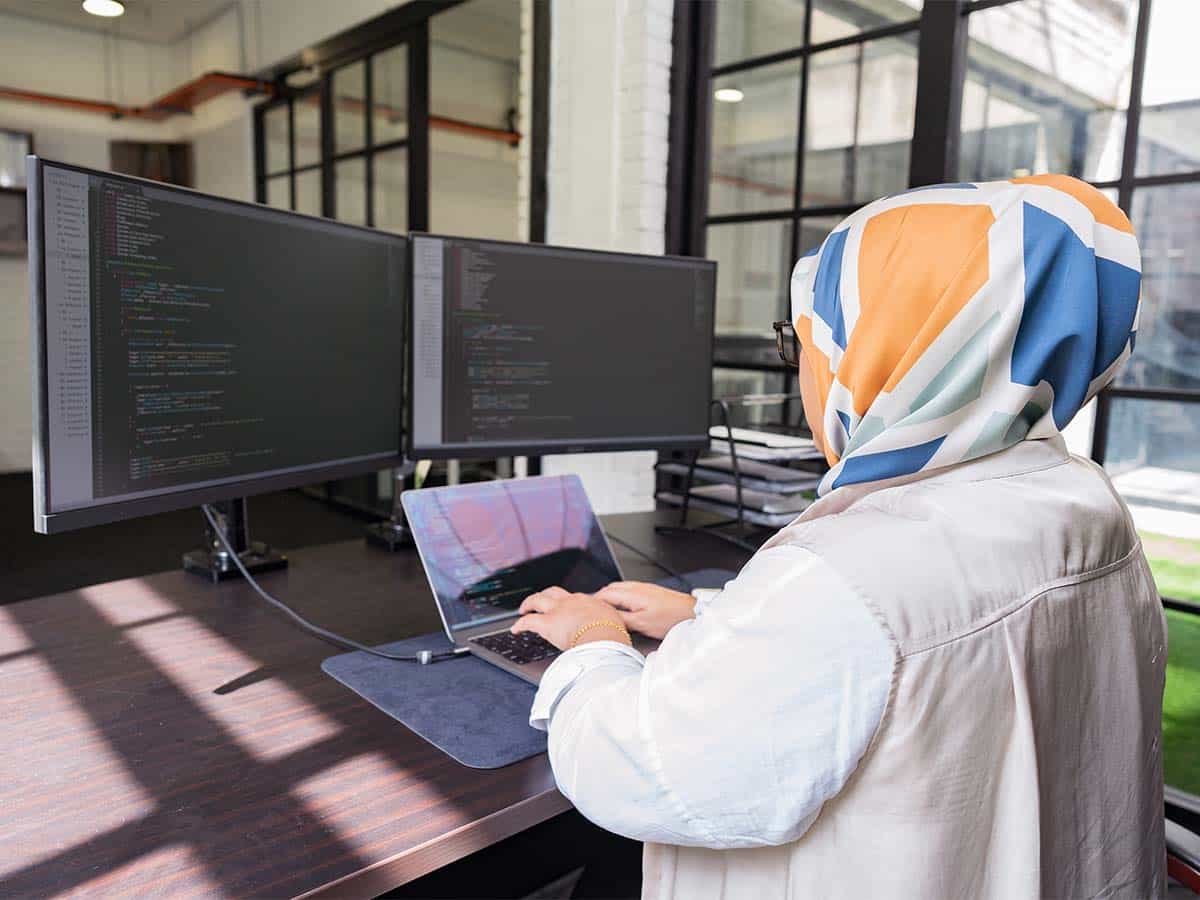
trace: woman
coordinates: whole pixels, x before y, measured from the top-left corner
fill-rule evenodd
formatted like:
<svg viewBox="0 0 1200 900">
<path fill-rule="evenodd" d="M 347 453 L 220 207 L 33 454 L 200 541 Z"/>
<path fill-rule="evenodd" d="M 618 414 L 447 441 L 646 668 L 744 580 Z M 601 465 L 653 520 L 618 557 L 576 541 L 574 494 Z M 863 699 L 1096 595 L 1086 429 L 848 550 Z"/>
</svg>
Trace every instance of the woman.
<svg viewBox="0 0 1200 900">
<path fill-rule="evenodd" d="M 767 542 L 717 598 L 694 610 L 686 596 L 640 584 L 614 584 L 592 597 L 551 589 L 526 600 L 516 630 L 534 630 L 565 649 L 542 680 L 530 721 L 549 730 L 550 757 L 559 786 L 585 816 L 610 830 L 645 841 L 644 897 L 868 897 L 1150 897 L 1164 891 L 1160 717 L 1166 635 L 1159 599 L 1128 512 L 1100 468 L 1067 452 L 1060 431 L 1130 355 L 1136 324 L 1141 261 L 1129 221 L 1102 193 L 1065 176 L 1040 176 L 1008 182 L 944 185 L 882 199 L 853 214 L 794 269 L 791 291 L 801 393 L 814 438 L 832 465 L 811 508 Z M 623 626 L 666 637 L 647 659 L 629 647 Z"/>
</svg>

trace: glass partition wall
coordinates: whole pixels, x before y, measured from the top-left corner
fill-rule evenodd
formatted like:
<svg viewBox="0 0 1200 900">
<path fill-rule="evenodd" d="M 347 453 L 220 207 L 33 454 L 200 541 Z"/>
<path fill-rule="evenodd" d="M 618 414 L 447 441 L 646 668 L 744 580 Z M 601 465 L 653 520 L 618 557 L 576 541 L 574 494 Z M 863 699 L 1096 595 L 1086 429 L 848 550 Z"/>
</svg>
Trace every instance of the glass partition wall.
<svg viewBox="0 0 1200 900">
<path fill-rule="evenodd" d="M 428 28 L 416 27 L 400 43 L 325 72 L 307 85 L 287 91 L 256 109 L 257 201 L 286 209 L 396 231 L 427 227 L 429 198 L 428 124 Z"/>
<path fill-rule="evenodd" d="M 427 230 L 521 241 L 518 179 L 521 140 L 533 139 L 533 159 L 545 159 L 535 151 L 544 136 L 521 136 L 516 127 L 520 48 L 520 0 L 432 0 L 398 8 L 306 51 L 274 72 L 280 95 L 255 110 L 257 199 L 270 205 L 396 232 Z M 392 488 L 390 471 L 313 488 L 319 494 L 373 515 L 390 512 Z M 532 48 L 534 60 L 548 58 L 547 3 L 537 0 L 533 17 L 542 24 Z M 462 465 L 461 478 L 491 477 L 506 463 L 487 461 Z M 544 105 L 544 79 L 534 81 L 533 107 Z M 544 221 L 544 201 L 535 209 L 532 200 L 528 222 Z M 442 466 L 431 476 L 434 481 L 446 477 Z"/>
</svg>

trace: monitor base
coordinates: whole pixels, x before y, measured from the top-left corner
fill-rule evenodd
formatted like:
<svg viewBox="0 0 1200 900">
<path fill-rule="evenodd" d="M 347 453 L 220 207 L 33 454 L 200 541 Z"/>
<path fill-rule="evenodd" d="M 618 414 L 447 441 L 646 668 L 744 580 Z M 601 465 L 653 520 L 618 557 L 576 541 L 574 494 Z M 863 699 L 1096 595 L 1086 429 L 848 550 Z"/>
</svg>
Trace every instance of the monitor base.
<svg viewBox="0 0 1200 900">
<path fill-rule="evenodd" d="M 392 519 L 384 521 L 372 524 L 366 527 L 366 539 L 368 544 L 382 548 L 390 552 L 395 552 L 415 546 L 412 534 L 406 523 Z"/>
<path fill-rule="evenodd" d="M 247 505 L 244 497 L 212 504 L 209 508 L 212 512 L 216 527 L 221 529 L 224 540 L 214 531 L 214 525 L 205 516 L 205 534 L 203 547 L 185 553 L 183 557 L 183 570 L 200 576 L 215 584 L 227 579 L 240 577 L 241 573 L 232 556 L 225 548 L 229 545 L 249 573 L 253 575 L 285 568 L 288 564 L 287 557 L 263 543 L 249 540 Z"/>
<path fill-rule="evenodd" d="M 184 570 L 205 578 L 215 584 L 225 580 L 241 577 L 241 573 L 227 552 L 197 549 L 184 554 L 183 565 Z M 288 564 L 287 557 L 260 542 L 253 542 L 250 547 L 239 554 L 242 563 L 248 572 L 254 575 L 286 568 Z"/>
</svg>

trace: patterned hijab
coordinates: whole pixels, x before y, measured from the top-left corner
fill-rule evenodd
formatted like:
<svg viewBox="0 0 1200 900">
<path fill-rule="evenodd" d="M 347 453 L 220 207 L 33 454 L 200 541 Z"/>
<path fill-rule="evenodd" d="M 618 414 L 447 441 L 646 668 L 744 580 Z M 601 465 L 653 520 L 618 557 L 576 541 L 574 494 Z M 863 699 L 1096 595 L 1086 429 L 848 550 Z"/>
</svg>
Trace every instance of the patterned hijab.
<svg viewBox="0 0 1200 900">
<path fill-rule="evenodd" d="M 791 282 L 792 317 L 800 343 L 813 372 L 824 412 L 821 423 L 831 470 L 819 486 L 822 495 L 838 487 L 937 469 L 981 457 L 1025 440 L 1049 437 L 1061 431 L 1084 404 L 1111 379 L 1133 348 L 1139 303 L 1140 253 L 1128 218 L 1097 189 L 1067 176 L 1045 174 L 1006 182 L 948 184 L 916 189 L 878 200 L 852 214 L 813 251 L 796 263 Z"/>
</svg>

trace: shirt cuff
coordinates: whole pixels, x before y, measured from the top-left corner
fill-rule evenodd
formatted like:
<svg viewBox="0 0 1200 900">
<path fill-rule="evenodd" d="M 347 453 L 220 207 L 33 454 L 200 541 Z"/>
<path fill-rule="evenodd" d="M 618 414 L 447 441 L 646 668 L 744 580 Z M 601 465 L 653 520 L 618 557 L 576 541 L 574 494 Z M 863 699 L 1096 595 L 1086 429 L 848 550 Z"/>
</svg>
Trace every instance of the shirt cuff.
<svg viewBox="0 0 1200 900">
<path fill-rule="evenodd" d="M 698 618 L 714 599 L 722 593 L 723 589 L 716 589 L 698 588 L 691 592 L 694 598 L 693 617 Z"/>
<path fill-rule="evenodd" d="M 529 722 L 530 726 L 538 730 L 547 731 L 556 705 L 582 675 L 599 667 L 611 665 L 625 671 L 641 671 L 645 662 L 645 657 L 629 645 L 615 641 L 602 640 L 589 642 L 564 652 L 543 673 L 531 710 Z"/>
</svg>

